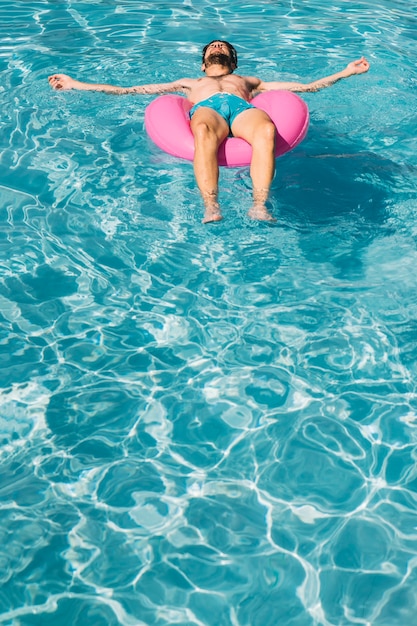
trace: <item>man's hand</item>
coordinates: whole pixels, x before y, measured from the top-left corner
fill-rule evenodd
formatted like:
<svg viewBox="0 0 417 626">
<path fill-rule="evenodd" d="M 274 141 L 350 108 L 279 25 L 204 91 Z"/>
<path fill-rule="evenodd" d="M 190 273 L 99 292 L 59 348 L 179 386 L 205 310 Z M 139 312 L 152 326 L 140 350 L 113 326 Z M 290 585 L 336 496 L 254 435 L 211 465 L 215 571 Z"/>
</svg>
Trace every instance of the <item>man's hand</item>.
<svg viewBox="0 0 417 626">
<path fill-rule="evenodd" d="M 369 62 L 363 57 L 360 59 L 349 63 L 346 69 L 350 71 L 350 75 L 364 73 L 368 71 L 370 66 Z"/>
<path fill-rule="evenodd" d="M 69 76 L 65 74 L 55 74 L 48 77 L 48 80 L 51 87 L 56 90 L 68 90 L 76 88 L 79 82 L 75 80 Z"/>
</svg>

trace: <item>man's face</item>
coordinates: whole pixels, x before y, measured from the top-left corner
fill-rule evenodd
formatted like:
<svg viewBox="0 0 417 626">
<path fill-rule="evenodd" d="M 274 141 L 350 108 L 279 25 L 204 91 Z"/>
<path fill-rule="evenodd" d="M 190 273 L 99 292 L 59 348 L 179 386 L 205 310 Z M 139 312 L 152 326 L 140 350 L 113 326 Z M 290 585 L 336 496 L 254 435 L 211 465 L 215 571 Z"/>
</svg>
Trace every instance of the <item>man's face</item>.
<svg viewBox="0 0 417 626">
<path fill-rule="evenodd" d="M 212 65 L 219 65 L 228 67 L 233 72 L 234 66 L 233 68 L 230 52 L 228 46 L 222 42 L 216 41 L 211 43 L 207 49 L 205 54 L 204 61 L 203 70 L 208 67 Z"/>
<path fill-rule="evenodd" d="M 213 41 L 208 47 L 206 51 L 205 58 L 206 59 L 211 53 L 215 52 L 219 52 L 228 55 L 226 56 L 230 56 L 230 53 L 227 45 L 224 43 L 220 41 Z"/>
</svg>

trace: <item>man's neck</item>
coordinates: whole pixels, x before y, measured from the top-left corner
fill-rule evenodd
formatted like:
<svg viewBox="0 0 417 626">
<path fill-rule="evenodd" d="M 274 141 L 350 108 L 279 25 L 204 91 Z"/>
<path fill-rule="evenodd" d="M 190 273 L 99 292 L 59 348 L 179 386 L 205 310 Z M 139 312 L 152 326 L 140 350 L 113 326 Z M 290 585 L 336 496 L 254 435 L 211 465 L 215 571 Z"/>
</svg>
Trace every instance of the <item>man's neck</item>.
<svg viewBox="0 0 417 626">
<path fill-rule="evenodd" d="M 212 65 L 207 68 L 206 67 L 205 73 L 207 77 L 219 78 L 225 76 L 229 75 L 232 73 L 230 69 L 225 66 L 217 65 Z"/>
</svg>

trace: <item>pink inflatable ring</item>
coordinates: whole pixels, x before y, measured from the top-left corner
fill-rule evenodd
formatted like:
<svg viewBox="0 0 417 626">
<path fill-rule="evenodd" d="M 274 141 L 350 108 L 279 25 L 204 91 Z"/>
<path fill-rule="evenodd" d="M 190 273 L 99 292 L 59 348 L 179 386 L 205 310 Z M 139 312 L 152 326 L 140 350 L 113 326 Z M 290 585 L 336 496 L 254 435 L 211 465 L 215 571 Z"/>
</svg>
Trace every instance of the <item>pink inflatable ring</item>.
<svg viewBox="0 0 417 626">
<path fill-rule="evenodd" d="M 184 97 L 177 95 L 164 95 L 158 97 L 149 104 L 145 111 L 145 127 L 148 134 L 155 144 L 164 151 L 174 156 L 192 160 L 194 156 L 194 141 L 190 126 L 189 114 L 192 104 Z M 293 148 L 303 140 L 307 132 L 309 121 L 309 114 L 307 105 L 301 98 L 292 92 L 284 91 L 270 91 L 259 94 L 251 100 L 251 104 L 267 112 L 277 128 L 276 156 L 280 156 Z M 220 146 L 218 156 L 220 165 L 232 167 L 246 166 L 250 164 L 252 151 L 251 146 L 241 138 L 228 137 Z"/>
</svg>

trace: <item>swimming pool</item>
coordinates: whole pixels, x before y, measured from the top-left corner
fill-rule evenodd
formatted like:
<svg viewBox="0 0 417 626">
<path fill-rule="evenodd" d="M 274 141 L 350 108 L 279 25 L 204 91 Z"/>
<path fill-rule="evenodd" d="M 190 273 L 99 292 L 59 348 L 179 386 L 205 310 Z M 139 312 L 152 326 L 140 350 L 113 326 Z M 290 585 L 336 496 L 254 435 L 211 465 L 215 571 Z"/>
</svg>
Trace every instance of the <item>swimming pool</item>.
<svg viewBox="0 0 417 626">
<path fill-rule="evenodd" d="M 415 92 L 417 74 L 414 59 L 417 5 L 401 1 L 247 3 L 230 0 L 48 2 L 34 1 L 1 4 L 1 270 L 0 623 L 12 625 L 153 625 L 212 626 L 412 625 L 417 607 L 416 388 L 417 330 Z M 191 165 L 161 153 L 144 134 L 143 112 L 151 97 L 113 97 L 98 93 L 51 92 L 47 75 L 60 70 L 82 79 L 130 85 L 198 75 L 201 46 L 216 37 L 228 39 L 237 46 L 241 73 L 268 79 L 309 80 L 335 72 L 363 54 L 371 61 L 370 73 L 340 82 L 323 92 L 303 95 L 312 113 L 309 134 L 299 147 L 279 160 L 269 203 L 278 225 L 255 224 L 246 215 L 251 203 L 248 169 L 223 170 L 220 177 L 224 222 L 205 227 Z"/>
</svg>

